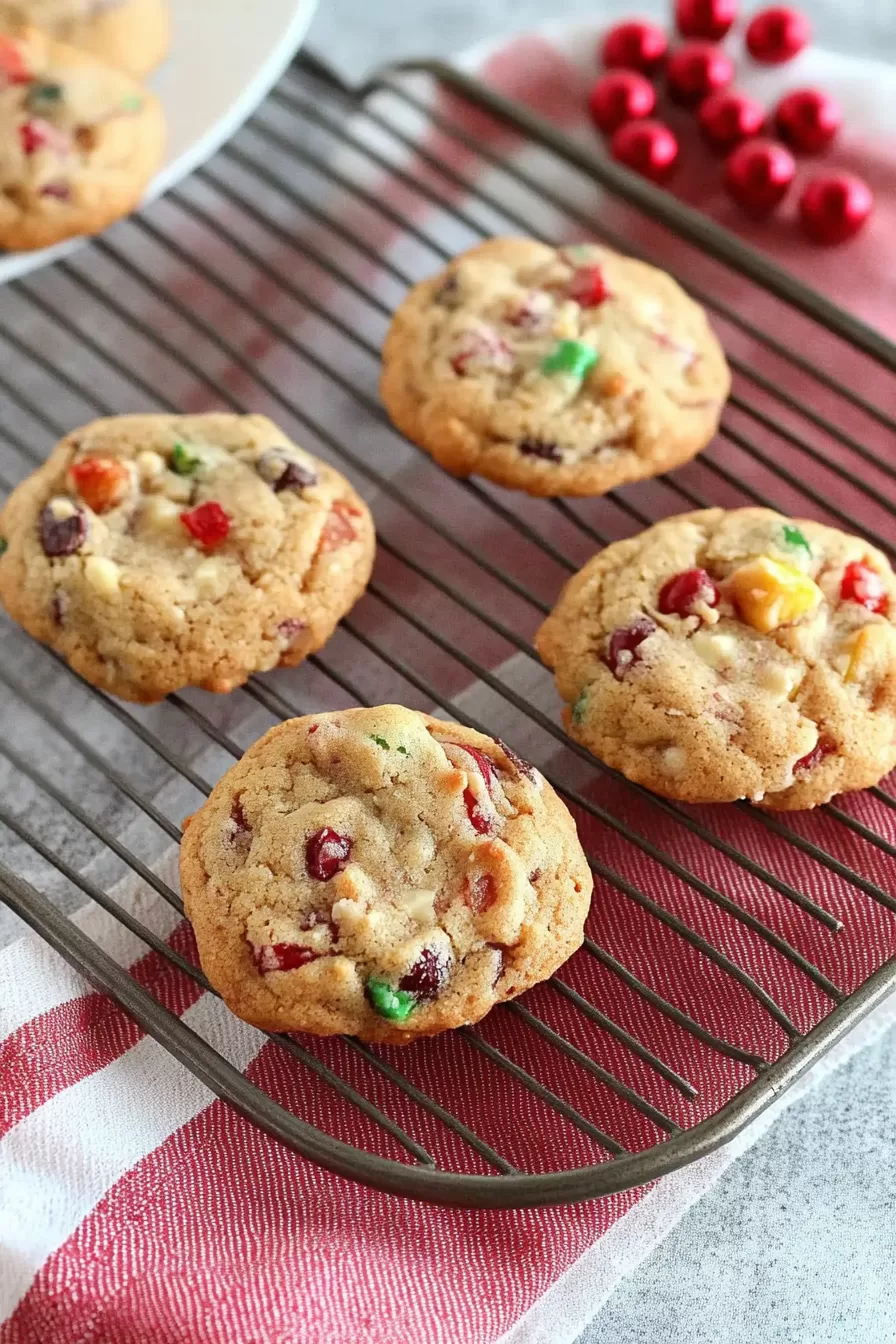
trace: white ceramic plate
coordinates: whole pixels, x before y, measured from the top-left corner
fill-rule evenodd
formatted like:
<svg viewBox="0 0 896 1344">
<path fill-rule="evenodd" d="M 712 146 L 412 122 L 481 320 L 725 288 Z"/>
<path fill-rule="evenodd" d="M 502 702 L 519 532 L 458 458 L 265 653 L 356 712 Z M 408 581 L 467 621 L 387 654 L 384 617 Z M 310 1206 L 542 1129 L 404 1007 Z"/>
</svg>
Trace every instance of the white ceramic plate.
<svg viewBox="0 0 896 1344">
<path fill-rule="evenodd" d="M 241 125 L 276 82 L 303 39 L 318 0 L 184 0 L 171 0 L 173 28 L 170 57 L 148 82 L 163 102 L 168 124 L 167 158 L 148 190 L 148 200 L 157 197 L 200 165 Z M 77 239 L 38 252 L 0 254 L 0 284 L 56 259 L 80 244 Z"/>
</svg>

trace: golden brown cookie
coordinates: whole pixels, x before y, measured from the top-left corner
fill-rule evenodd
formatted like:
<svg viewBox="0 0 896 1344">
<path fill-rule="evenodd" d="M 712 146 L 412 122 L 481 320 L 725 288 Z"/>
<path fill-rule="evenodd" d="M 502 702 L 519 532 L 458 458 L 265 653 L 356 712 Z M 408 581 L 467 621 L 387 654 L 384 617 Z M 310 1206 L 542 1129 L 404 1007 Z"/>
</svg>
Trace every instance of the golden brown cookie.
<svg viewBox="0 0 896 1344">
<path fill-rule="evenodd" d="M 160 102 L 127 75 L 74 48 L 60 44 L 33 28 L 16 37 L 0 34 L 0 249 L 31 250 L 48 246 L 74 235 L 96 233 L 136 207 L 162 160 L 165 133 Z"/>
<path fill-rule="evenodd" d="M 540 654 L 555 673 L 571 736 L 630 779 L 668 797 L 695 803 L 747 799 L 773 809 L 809 809 L 840 793 L 874 785 L 896 765 L 896 578 L 883 554 L 860 539 L 814 522 L 792 520 L 764 508 L 712 509 L 667 519 L 634 538 L 608 546 L 570 580 L 536 638 Z"/>
<path fill-rule="evenodd" d="M 168 0 L 0 0 L 0 29 L 10 31 L 29 26 L 40 29 L 56 40 L 88 52 L 100 60 L 139 79 L 149 74 L 164 58 L 168 49 L 170 34 L 170 17 Z"/>
<path fill-rule="evenodd" d="M 414 287 L 397 312 L 384 344 L 381 390 L 386 407 L 398 428 L 456 476 L 478 474 L 534 495 L 599 495 L 614 487 L 668 470 L 698 454 L 715 433 L 731 382 L 725 357 L 704 313 L 666 273 L 595 244 L 555 248 L 533 241 L 509 238 L 491 240 L 459 256 L 442 273 Z"/>
<path fill-rule="evenodd" d="M 203 808 L 189 820 L 181 850 L 182 891 L 206 975 L 236 1015 L 266 1030 L 354 1034 L 365 1040 L 401 1044 L 482 1018 L 492 1007 L 550 976 L 581 944 L 593 881 L 570 814 L 542 776 L 503 744 L 472 730 L 395 705 L 295 718 L 272 729 L 221 779 Z"/>
<path fill-rule="evenodd" d="M 298 448 L 265 416 L 212 414 L 195 416 L 132 415 L 98 421 L 67 436 L 44 465 L 13 491 L 0 515 L 0 532 L 7 546 L 0 556 L 0 602 L 31 635 L 58 650 L 86 680 L 125 699 L 151 703 L 188 684 L 223 693 L 243 683 L 252 672 L 296 664 L 320 647 L 367 586 L 375 548 L 373 523 L 364 502 L 337 471 Z"/>
</svg>

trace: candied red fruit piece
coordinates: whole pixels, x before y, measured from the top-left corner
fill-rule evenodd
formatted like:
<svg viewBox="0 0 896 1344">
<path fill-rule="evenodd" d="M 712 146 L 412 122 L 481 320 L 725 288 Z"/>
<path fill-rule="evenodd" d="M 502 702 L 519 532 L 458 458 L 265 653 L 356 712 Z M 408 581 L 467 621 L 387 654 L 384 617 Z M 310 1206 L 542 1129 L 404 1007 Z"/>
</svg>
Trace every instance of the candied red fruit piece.
<svg viewBox="0 0 896 1344">
<path fill-rule="evenodd" d="M 465 336 L 465 343 L 450 361 L 453 371 L 459 376 L 483 370 L 494 370 L 506 373 L 512 370 L 514 363 L 513 352 L 505 341 L 495 332 L 474 331 Z"/>
<path fill-rule="evenodd" d="M 718 605 L 720 594 L 718 587 L 707 571 L 701 568 L 694 568 L 682 572 L 667 580 L 660 591 L 658 601 L 659 610 L 666 614 L 675 614 L 684 617 L 695 613 L 695 608 L 702 603 L 713 608 Z"/>
<path fill-rule="evenodd" d="M 588 266 L 576 270 L 570 280 L 568 287 L 568 295 L 583 307 L 596 307 L 610 296 L 600 266 Z"/>
<path fill-rule="evenodd" d="M 520 774 L 534 782 L 536 777 L 535 770 L 531 764 L 519 755 L 501 738 L 496 738 L 495 740 L 516 770 Z"/>
<path fill-rule="evenodd" d="M 812 750 L 803 757 L 796 761 L 793 767 L 793 772 L 795 776 L 807 773 L 813 769 L 826 757 L 836 751 L 836 744 L 829 738 L 821 735 Z"/>
<path fill-rule="evenodd" d="M 0 89 L 18 85 L 27 84 L 33 80 L 26 64 L 19 44 L 5 36 L 0 36 Z"/>
<path fill-rule="evenodd" d="M 341 835 L 330 827 L 324 827 L 309 837 L 306 843 L 306 869 L 310 877 L 319 881 L 328 881 L 345 868 L 350 859 L 352 848 L 352 839 Z"/>
<path fill-rule="evenodd" d="M 562 454 L 559 447 L 556 443 L 535 438 L 525 438 L 518 443 L 519 450 L 523 455 L 532 456 L 555 462 L 562 462 Z"/>
<path fill-rule="evenodd" d="M 852 562 L 846 566 L 841 584 L 840 596 L 842 601 L 851 601 L 876 614 L 888 614 L 888 597 L 885 583 L 878 572 L 863 562 Z"/>
<path fill-rule="evenodd" d="M 470 823 L 475 831 L 480 834 L 489 834 L 492 829 L 492 821 L 482 808 L 479 802 L 469 787 L 464 790 L 463 797 L 464 803 Z"/>
<path fill-rule="evenodd" d="M 489 788 L 495 779 L 496 773 L 494 764 L 484 752 L 478 748 L 466 744 L 450 741 L 444 745 L 453 746 L 465 752 L 472 757 L 480 774 Z"/>
<path fill-rule="evenodd" d="M 497 898 L 497 889 L 494 877 L 490 874 L 484 873 L 474 878 L 468 877 L 465 882 L 464 895 L 465 904 L 477 915 L 486 911 L 494 904 Z"/>
<path fill-rule="evenodd" d="M 448 982 L 451 966 L 450 954 L 430 946 L 422 949 L 418 957 L 407 973 L 398 981 L 398 988 L 414 994 L 418 999 L 431 1000 L 437 998 Z"/>
<path fill-rule="evenodd" d="M 87 537 L 87 522 L 85 512 L 78 507 L 67 517 L 57 517 L 51 505 L 46 505 L 40 514 L 38 521 L 38 531 L 42 547 L 47 557 L 58 557 L 76 554 Z"/>
<path fill-rule="evenodd" d="M 353 519 L 362 517 L 362 510 L 345 500 L 336 500 L 332 506 L 330 513 L 322 531 L 319 549 L 320 554 L 331 552 L 357 540 L 358 534 L 352 521 Z"/>
<path fill-rule="evenodd" d="M 257 471 L 276 493 L 289 489 L 302 490 L 318 483 L 318 474 L 297 461 L 286 451 L 274 448 L 265 452 L 257 462 Z"/>
<path fill-rule="evenodd" d="M 227 837 L 232 846 L 243 854 L 247 854 L 251 846 L 253 831 L 252 827 L 245 815 L 241 801 L 238 797 L 232 805 Z"/>
<path fill-rule="evenodd" d="M 54 198 L 63 201 L 67 201 L 71 199 L 72 192 L 70 185 L 65 181 L 61 180 L 54 180 L 43 185 L 40 189 L 40 195 L 43 197 Z"/>
<path fill-rule="evenodd" d="M 256 969 L 262 974 L 278 971 L 287 971 L 299 968 L 317 959 L 321 954 L 304 945 L 284 942 L 267 945 L 260 945 L 249 943 Z"/>
<path fill-rule="evenodd" d="M 45 147 L 58 155 L 67 154 L 70 149 L 70 141 L 68 136 L 53 125 L 41 118 L 33 118 L 19 126 L 19 135 L 22 151 L 29 157 Z"/>
<path fill-rule="evenodd" d="M 207 501 L 190 510 L 181 513 L 180 517 L 183 524 L 193 537 L 205 550 L 212 550 L 223 544 L 230 532 L 231 519 L 217 501 Z"/>
<path fill-rule="evenodd" d="M 613 632 L 609 639 L 606 653 L 603 660 L 617 679 L 621 681 L 628 672 L 641 659 L 640 646 L 656 629 L 656 625 L 648 617 L 639 617 L 629 626 L 619 628 Z"/>
<path fill-rule="evenodd" d="M 131 480 L 127 466 L 122 462 L 113 458 L 93 457 L 74 464 L 70 469 L 70 475 L 78 494 L 95 513 L 103 513 L 115 507 L 124 498 Z"/>
<path fill-rule="evenodd" d="M 287 618 L 278 624 L 277 628 L 277 632 L 280 637 L 287 641 L 293 641 L 307 626 L 305 622 L 298 618 Z"/>
</svg>

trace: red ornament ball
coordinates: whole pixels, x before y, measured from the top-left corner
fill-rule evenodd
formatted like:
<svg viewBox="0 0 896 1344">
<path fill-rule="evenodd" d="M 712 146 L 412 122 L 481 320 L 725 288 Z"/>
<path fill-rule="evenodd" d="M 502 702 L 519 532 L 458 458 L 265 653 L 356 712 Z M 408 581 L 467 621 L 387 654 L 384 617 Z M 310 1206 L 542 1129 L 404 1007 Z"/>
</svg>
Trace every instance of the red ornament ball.
<svg viewBox="0 0 896 1344">
<path fill-rule="evenodd" d="M 676 166 L 679 150 L 678 142 L 672 131 L 662 122 L 655 120 L 640 120 L 627 123 L 618 128 L 611 140 L 611 153 L 615 159 L 654 182 L 662 183 L 671 176 Z"/>
<path fill-rule="evenodd" d="M 589 109 L 592 120 L 601 131 L 609 134 L 626 122 L 650 116 L 656 106 L 656 93 L 652 84 L 642 75 L 633 71 L 620 69 L 608 72 L 595 83 L 589 96 Z"/>
<path fill-rule="evenodd" d="M 685 38 L 719 41 L 727 34 L 737 17 L 738 11 L 738 0 L 676 0 L 675 9 L 675 19 L 678 32 Z"/>
<path fill-rule="evenodd" d="M 793 157 L 786 148 L 775 142 L 763 139 L 754 139 L 745 142 L 733 151 L 726 163 L 725 184 L 730 195 L 747 212 L 757 217 L 769 214 L 783 199 L 795 176 L 796 166 Z"/>
<path fill-rule="evenodd" d="M 669 94 L 673 101 L 684 106 L 695 106 L 709 95 L 729 85 L 734 77 L 734 66 L 731 59 L 723 49 L 706 42 L 688 42 L 671 54 L 667 63 L 667 83 Z"/>
<path fill-rule="evenodd" d="M 605 35 L 601 45 L 600 56 L 604 66 L 608 69 L 622 68 L 651 74 L 659 69 L 665 58 L 668 44 L 664 30 L 657 25 L 646 21 L 635 20 L 621 23 L 611 28 Z"/>
<path fill-rule="evenodd" d="M 835 99 L 821 91 L 808 88 L 793 91 L 782 98 L 775 111 L 775 128 L 781 139 L 793 150 L 804 153 L 819 153 L 831 143 L 842 123 L 842 109 Z"/>
<path fill-rule="evenodd" d="M 811 40 L 811 26 L 808 19 L 798 11 L 784 6 L 774 6 L 757 13 L 747 27 L 745 39 L 748 52 L 756 61 L 766 64 L 780 64 L 788 61 L 798 54 Z"/>
<path fill-rule="evenodd" d="M 857 233 L 869 218 L 873 208 L 873 196 L 867 184 L 859 178 L 846 174 L 833 174 L 814 178 L 805 187 L 799 201 L 800 223 L 805 234 L 814 242 L 827 245 L 843 242 Z"/>
<path fill-rule="evenodd" d="M 765 122 L 765 110 L 762 104 L 747 95 L 734 90 L 722 90 L 710 95 L 701 103 L 698 114 L 699 127 L 704 138 L 713 149 L 726 153 L 743 141 L 759 135 Z"/>
</svg>

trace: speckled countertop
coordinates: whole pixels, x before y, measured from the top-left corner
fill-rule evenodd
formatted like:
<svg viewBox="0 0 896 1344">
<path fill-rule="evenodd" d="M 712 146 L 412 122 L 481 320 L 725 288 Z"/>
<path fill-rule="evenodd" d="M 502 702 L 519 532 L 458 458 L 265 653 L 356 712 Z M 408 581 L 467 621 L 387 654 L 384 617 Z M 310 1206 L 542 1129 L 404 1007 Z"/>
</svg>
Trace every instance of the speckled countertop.
<svg viewBox="0 0 896 1344">
<path fill-rule="evenodd" d="M 615 1292 L 578 1344 L 894 1344 L 896 1337 L 896 1037 L 892 1032 L 789 1111 L 684 1218 L 677 1228 Z M 560 6 L 540 0 L 417 0 L 412 4 L 371 5 L 365 0 L 322 0 L 309 43 L 349 78 L 357 79 L 381 62 L 408 55 L 450 54 L 483 39 L 552 19 L 663 13 L 666 7 L 648 0 L 565 0 Z M 835 49 L 896 59 L 896 8 L 892 0 L 803 0 L 821 43 Z"/>
</svg>

